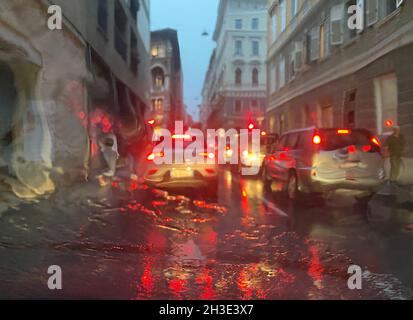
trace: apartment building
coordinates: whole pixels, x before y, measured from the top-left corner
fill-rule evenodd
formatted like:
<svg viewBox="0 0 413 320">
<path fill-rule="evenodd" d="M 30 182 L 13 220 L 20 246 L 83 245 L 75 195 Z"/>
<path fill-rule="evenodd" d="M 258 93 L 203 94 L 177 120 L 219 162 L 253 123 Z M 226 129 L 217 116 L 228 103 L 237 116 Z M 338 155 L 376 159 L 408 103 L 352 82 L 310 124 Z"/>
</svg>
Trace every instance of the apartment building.
<svg viewBox="0 0 413 320">
<path fill-rule="evenodd" d="M 269 0 L 268 21 L 268 87 L 267 125 L 270 131 L 281 133 L 287 130 L 315 125 L 321 127 L 362 127 L 371 129 L 375 134 L 381 134 L 389 130 L 384 123 L 399 124 L 408 141 L 406 154 L 413 156 L 413 59 L 413 5 L 411 1 L 391 0 Z M 350 28 L 349 21 L 354 15 L 354 6 L 358 7 L 359 28 Z"/>
</svg>

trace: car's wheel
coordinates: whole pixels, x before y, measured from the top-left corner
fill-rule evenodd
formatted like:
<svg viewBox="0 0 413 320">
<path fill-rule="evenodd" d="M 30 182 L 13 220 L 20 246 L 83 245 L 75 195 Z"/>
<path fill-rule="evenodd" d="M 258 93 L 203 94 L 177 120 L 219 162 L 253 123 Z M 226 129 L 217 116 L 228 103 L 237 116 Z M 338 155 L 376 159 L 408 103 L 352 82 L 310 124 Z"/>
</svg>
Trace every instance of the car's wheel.
<svg viewBox="0 0 413 320">
<path fill-rule="evenodd" d="M 292 172 L 290 172 L 287 185 L 287 191 L 288 199 L 292 200 L 296 200 L 298 196 L 298 179 L 296 174 L 293 170 Z"/>
</svg>

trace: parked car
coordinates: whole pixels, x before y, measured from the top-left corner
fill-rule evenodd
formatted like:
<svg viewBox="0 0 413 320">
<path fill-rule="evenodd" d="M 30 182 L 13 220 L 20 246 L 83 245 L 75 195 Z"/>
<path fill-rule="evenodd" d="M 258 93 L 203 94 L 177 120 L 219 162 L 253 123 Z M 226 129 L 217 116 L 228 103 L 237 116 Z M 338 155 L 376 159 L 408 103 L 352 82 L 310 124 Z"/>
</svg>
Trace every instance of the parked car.
<svg viewBox="0 0 413 320">
<path fill-rule="evenodd" d="M 164 150 L 164 153 L 169 153 L 173 155 L 173 160 L 171 164 L 155 164 L 155 157 L 164 157 L 166 154 L 156 154 L 153 152 L 147 156 L 144 175 L 143 175 L 145 183 L 154 187 L 167 189 L 184 188 L 188 188 L 197 189 L 202 188 L 208 195 L 213 196 L 217 195 L 218 185 L 218 166 L 215 160 L 216 153 L 201 152 L 199 160 L 203 157 L 203 161 L 187 160 L 183 163 L 178 163 L 175 161 L 176 141 L 183 140 L 183 151 L 193 142 L 192 137 L 182 136 L 173 136 L 173 140 L 172 149 L 168 150 Z M 205 143 L 205 151 L 208 149 Z M 207 159 L 213 160 L 215 161 L 207 161 Z M 180 153 L 182 150 L 178 150 Z"/>
<path fill-rule="evenodd" d="M 380 152 L 380 141 L 367 130 L 363 129 L 343 129 L 335 128 L 327 129 L 307 128 L 288 132 L 281 137 L 275 151 L 270 155 L 266 156 L 262 175 L 265 187 L 269 188 L 274 180 L 282 183 L 290 199 L 295 200 L 299 192 L 308 193 L 322 193 L 339 189 L 346 189 L 375 190 L 381 183 L 384 176 L 383 169 L 383 162 Z"/>
</svg>

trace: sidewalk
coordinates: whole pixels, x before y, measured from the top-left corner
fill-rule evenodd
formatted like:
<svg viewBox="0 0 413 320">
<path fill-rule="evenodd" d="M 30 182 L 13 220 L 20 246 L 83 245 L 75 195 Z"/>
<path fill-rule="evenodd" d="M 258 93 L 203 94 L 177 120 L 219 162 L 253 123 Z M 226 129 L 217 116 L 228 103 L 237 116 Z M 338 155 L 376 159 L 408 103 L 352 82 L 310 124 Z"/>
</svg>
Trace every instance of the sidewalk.
<svg viewBox="0 0 413 320">
<path fill-rule="evenodd" d="M 413 224 L 413 186 L 390 186 L 384 185 L 374 196 L 369 203 L 368 214 L 368 218 L 371 223 L 378 224 L 387 224 L 394 227 L 399 227 L 406 230 L 407 226 Z"/>
</svg>

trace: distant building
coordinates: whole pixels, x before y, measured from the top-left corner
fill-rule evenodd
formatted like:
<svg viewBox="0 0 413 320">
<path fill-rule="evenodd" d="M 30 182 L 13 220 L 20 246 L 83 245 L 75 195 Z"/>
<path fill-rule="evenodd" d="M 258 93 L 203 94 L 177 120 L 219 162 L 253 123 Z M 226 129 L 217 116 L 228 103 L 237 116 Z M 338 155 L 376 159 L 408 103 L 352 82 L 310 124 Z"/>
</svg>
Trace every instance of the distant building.
<svg viewBox="0 0 413 320">
<path fill-rule="evenodd" d="M 216 48 L 211 57 L 210 62 L 203 89 L 203 100 L 200 112 L 201 121 L 204 127 L 217 128 L 246 128 L 249 122 L 253 122 L 259 127 L 263 121 L 266 102 L 266 68 L 265 63 L 267 48 L 266 42 L 267 30 L 267 0 L 221 0 L 219 4 L 218 17 L 213 39 L 216 43 Z"/>
<path fill-rule="evenodd" d="M 407 138 L 407 154 L 413 156 L 413 61 L 413 1 L 387 0 L 345 1 L 341 0 L 298 0 L 294 1 L 278 0 L 269 0 L 268 23 L 268 95 L 269 99 L 266 119 L 270 130 L 281 133 L 287 130 L 314 125 L 321 127 L 362 127 L 370 129 L 377 135 L 389 130 L 385 125 L 386 120 L 399 124 Z M 351 30 L 348 26 L 349 15 L 349 6 L 357 4 L 362 8 L 364 21 L 362 30 Z"/>
<path fill-rule="evenodd" d="M 183 101 L 183 78 L 181 62 L 180 50 L 177 31 L 172 29 L 165 29 L 151 32 L 151 53 L 152 57 L 151 66 L 151 93 L 152 105 L 151 116 L 155 118 L 157 126 L 167 128 L 174 127 L 175 121 L 184 121 L 185 113 Z"/>
</svg>

